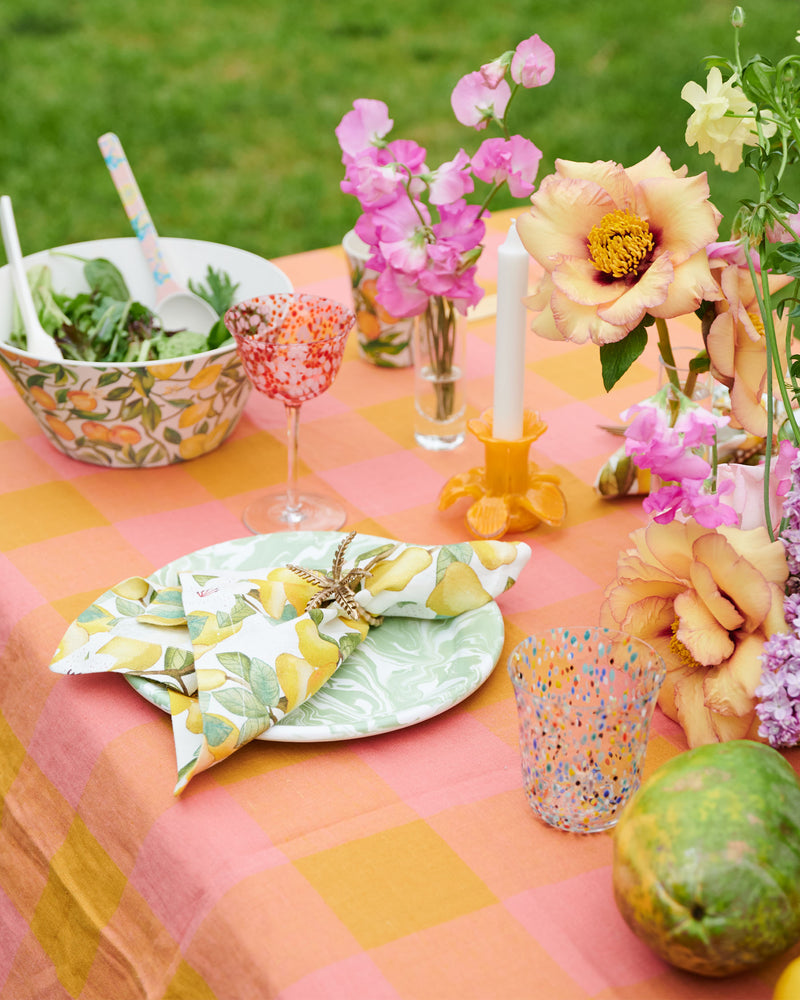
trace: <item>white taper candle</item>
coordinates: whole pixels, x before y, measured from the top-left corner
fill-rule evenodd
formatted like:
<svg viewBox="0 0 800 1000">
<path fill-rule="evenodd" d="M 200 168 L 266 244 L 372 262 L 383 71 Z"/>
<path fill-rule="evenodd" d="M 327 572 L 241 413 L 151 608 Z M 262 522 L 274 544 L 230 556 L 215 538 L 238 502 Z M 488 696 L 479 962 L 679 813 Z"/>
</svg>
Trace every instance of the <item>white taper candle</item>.
<svg viewBox="0 0 800 1000">
<path fill-rule="evenodd" d="M 528 295 L 529 254 L 521 242 L 513 219 L 506 239 L 498 251 L 497 296 L 493 414 L 493 438 L 505 440 L 518 440 L 522 435 L 523 429 L 526 317 L 526 308 L 521 300 Z"/>
</svg>

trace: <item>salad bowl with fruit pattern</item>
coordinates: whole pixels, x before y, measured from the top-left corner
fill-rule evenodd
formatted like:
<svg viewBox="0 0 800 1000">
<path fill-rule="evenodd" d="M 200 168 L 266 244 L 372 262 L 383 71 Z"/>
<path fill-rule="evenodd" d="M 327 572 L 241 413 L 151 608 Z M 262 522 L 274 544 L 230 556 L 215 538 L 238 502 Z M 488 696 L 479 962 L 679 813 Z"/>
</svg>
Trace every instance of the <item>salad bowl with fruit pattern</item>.
<svg viewBox="0 0 800 1000">
<path fill-rule="evenodd" d="M 166 348 L 154 338 L 131 358 L 99 361 L 70 358 L 53 362 L 28 353 L 18 335 L 19 318 L 8 266 L 0 267 L 0 364 L 54 448 L 75 459 L 100 466 L 130 468 L 161 466 L 191 460 L 215 449 L 235 430 L 251 388 L 232 340 L 220 336 L 220 345 L 212 347 L 193 338 L 190 331 L 176 331 Z M 155 285 L 136 238 L 132 237 L 81 242 L 29 255 L 23 261 L 33 284 L 44 269 L 51 290 L 77 304 L 93 290 L 86 269 L 86 261 L 110 262 L 109 272 L 121 275 L 134 308 L 155 309 Z M 232 305 L 256 295 L 293 290 L 289 278 L 273 263 L 247 251 L 210 242 L 179 238 L 161 239 L 172 270 L 186 282 L 200 287 L 212 272 L 226 277 Z M 109 336 L 102 326 L 114 309 L 95 308 L 97 337 Z M 47 291 L 37 297 L 39 308 L 47 308 Z M 85 354 L 94 357 L 90 346 Z"/>
</svg>

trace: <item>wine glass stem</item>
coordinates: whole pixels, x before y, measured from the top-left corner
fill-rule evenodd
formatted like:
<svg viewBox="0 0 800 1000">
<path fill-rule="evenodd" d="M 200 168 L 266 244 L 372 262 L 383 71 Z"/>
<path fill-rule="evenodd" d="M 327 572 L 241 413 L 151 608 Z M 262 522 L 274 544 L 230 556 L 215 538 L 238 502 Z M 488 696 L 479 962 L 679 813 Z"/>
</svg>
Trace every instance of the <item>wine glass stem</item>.
<svg viewBox="0 0 800 1000">
<path fill-rule="evenodd" d="M 287 501 L 284 516 L 289 523 L 298 523 L 302 518 L 302 511 L 298 493 L 298 438 L 300 405 L 285 404 L 287 423 L 287 458 L 288 464 L 286 494 Z"/>
</svg>

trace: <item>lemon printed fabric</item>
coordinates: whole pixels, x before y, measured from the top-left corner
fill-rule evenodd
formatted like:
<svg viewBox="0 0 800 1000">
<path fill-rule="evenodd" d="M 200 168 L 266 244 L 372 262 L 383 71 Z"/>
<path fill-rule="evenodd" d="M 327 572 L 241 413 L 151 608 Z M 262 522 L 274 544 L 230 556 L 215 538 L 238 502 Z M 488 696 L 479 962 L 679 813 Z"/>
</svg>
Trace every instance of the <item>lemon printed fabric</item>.
<svg viewBox="0 0 800 1000">
<path fill-rule="evenodd" d="M 158 588 L 139 576 L 123 581 L 102 595 L 68 627 L 50 667 L 58 673 L 120 672 L 157 682 L 163 689 L 164 706 L 171 714 L 178 769 L 177 794 L 193 776 L 223 759 L 285 717 L 314 694 L 375 626 L 346 614 L 338 604 L 308 609 L 307 605 L 320 588 L 283 565 L 262 573 L 179 573 L 177 586 Z M 355 600 L 371 616 L 400 616 L 432 619 L 452 617 L 488 604 L 512 585 L 530 558 L 530 548 L 524 543 L 477 541 L 445 546 L 426 547 L 388 541 L 358 556 L 357 563 L 370 563 L 370 574 L 356 587 Z"/>
</svg>

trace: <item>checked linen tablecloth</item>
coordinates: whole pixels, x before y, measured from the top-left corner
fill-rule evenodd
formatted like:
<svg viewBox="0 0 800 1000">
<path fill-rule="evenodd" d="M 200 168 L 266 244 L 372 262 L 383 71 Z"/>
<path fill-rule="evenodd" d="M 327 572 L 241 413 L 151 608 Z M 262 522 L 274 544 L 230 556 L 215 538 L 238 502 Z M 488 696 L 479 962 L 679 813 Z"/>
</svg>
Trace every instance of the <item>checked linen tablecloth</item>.
<svg viewBox="0 0 800 1000">
<path fill-rule="evenodd" d="M 73 461 L 53 449 L 5 376 L 0 377 L 0 878 L 0 997 L 4 1000 L 695 1000 L 767 1000 L 787 956 L 733 980 L 706 980 L 669 968 L 626 928 L 611 897 L 611 835 L 568 836 L 536 821 L 522 791 L 516 712 L 505 663 L 512 648 L 530 632 L 556 625 L 592 624 L 629 532 L 644 522 L 639 499 L 603 502 L 591 487 L 599 468 L 620 442 L 604 428 L 656 386 L 656 357 L 650 347 L 610 396 L 603 391 L 596 349 L 545 342 L 529 336 L 525 404 L 541 414 L 549 429 L 531 448 L 531 459 L 558 476 L 569 507 L 564 525 L 512 537 L 532 546 L 530 563 L 513 588 L 497 599 L 505 624 L 504 648 L 490 678 L 462 703 L 421 724 L 362 739 L 309 743 L 253 742 L 175 795 L 175 755 L 169 718 L 115 675 L 59 676 L 47 668 L 69 622 L 119 579 L 148 575 L 187 553 L 247 535 L 239 516 L 246 503 L 286 475 L 283 406 L 253 393 L 234 435 L 216 451 L 193 461 L 156 470 L 107 470 Z M 430 545 L 469 541 L 462 503 L 440 513 L 436 497 L 450 476 L 483 463 L 483 447 L 472 437 L 454 453 L 427 453 L 413 443 L 412 370 L 383 370 L 359 360 L 353 333 L 339 377 L 327 393 L 303 406 L 300 441 L 302 484 L 338 495 L 348 508 L 347 530 Z M 467 392 L 471 416 L 491 405 L 497 247 L 507 233 L 510 212 L 492 217 L 480 273 L 488 297 L 468 326 Z M 336 246 L 277 260 L 297 288 L 350 302 L 345 254 Z M 647 773 L 686 747 L 683 733 L 657 710 L 647 756 Z"/>
</svg>

